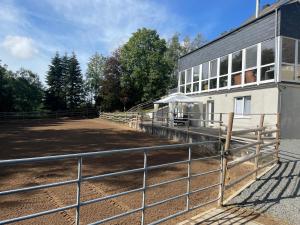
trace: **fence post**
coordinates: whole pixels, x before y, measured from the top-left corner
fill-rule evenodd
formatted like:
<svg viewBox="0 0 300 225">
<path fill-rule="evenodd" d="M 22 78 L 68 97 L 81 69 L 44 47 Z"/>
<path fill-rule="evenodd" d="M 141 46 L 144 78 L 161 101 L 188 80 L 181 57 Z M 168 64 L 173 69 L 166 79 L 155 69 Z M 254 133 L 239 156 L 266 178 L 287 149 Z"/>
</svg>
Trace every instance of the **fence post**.
<svg viewBox="0 0 300 225">
<path fill-rule="evenodd" d="M 219 194 L 220 196 L 218 204 L 219 206 L 223 206 L 224 197 L 225 187 L 226 178 L 227 170 L 227 157 L 228 151 L 230 147 L 231 138 L 232 134 L 233 123 L 234 113 L 232 112 L 229 113 L 228 123 L 228 127 L 227 131 L 225 144 L 224 149 L 225 150 L 221 152 L 221 165 L 222 169 L 221 174 L 221 178 Z"/>
<path fill-rule="evenodd" d="M 152 116 L 151 127 L 151 134 L 153 134 L 153 130 L 154 116 L 154 112 L 152 112 Z"/>
<path fill-rule="evenodd" d="M 188 111 L 187 115 L 188 113 L 187 124 L 187 143 L 189 143 L 189 127 L 190 119 L 190 115 Z"/>
<path fill-rule="evenodd" d="M 189 146 L 188 151 L 188 169 L 187 173 L 188 171 L 187 178 L 188 176 L 187 185 L 187 190 L 186 205 L 186 209 L 188 212 L 189 208 L 189 204 L 190 206 L 189 201 L 190 189 L 191 173 L 191 163 L 192 151 L 191 146 Z"/>
<path fill-rule="evenodd" d="M 276 130 L 277 128 L 276 137 L 276 143 L 275 148 L 276 152 L 277 164 L 279 161 L 279 148 L 280 134 L 281 124 L 280 124 L 281 122 L 280 113 L 277 113 L 276 117 L 277 116 Z"/>
<path fill-rule="evenodd" d="M 257 179 L 258 172 L 258 168 L 259 156 L 261 149 L 261 145 L 262 144 L 258 143 L 256 147 L 256 151 L 255 164 L 255 171 L 256 169 L 255 175 L 255 179 Z M 257 132 L 257 142 L 259 142 L 262 140 L 262 131 L 264 124 L 264 119 L 265 115 L 263 113 L 260 117 L 260 120 L 259 129 L 262 129 Z"/>
<path fill-rule="evenodd" d="M 141 225 L 144 225 L 145 223 L 145 211 L 146 195 L 146 189 L 147 185 L 146 187 L 147 170 L 147 152 L 148 151 L 144 150 L 144 165 L 143 182 L 143 186 L 142 203 L 142 212 Z"/>
<path fill-rule="evenodd" d="M 78 165 L 77 174 L 78 172 L 77 180 L 78 178 L 77 183 L 77 190 L 76 205 L 77 203 L 76 212 L 76 225 L 79 225 L 80 223 L 80 194 L 82 174 L 82 158 L 81 156 L 78 160 Z"/>
</svg>

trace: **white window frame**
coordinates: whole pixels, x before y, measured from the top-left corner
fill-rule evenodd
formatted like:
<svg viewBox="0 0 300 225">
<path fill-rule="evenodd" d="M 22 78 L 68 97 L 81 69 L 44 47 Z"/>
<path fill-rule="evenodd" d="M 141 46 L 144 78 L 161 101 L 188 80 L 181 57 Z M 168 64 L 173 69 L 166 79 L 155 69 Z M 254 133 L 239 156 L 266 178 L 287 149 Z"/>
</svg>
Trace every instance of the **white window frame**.
<svg viewBox="0 0 300 225">
<path fill-rule="evenodd" d="M 208 84 L 208 91 L 213 91 L 218 90 L 218 72 L 219 62 L 218 57 L 217 59 L 211 60 L 209 63 L 209 69 Z M 211 77 L 212 74 L 211 67 L 213 61 L 216 61 L 217 63 L 217 73 L 215 77 Z M 213 80 L 217 80 L 217 83 L 216 88 L 211 88 L 210 85 L 210 81 Z"/>
<path fill-rule="evenodd" d="M 266 40 L 260 43 L 260 50 L 259 54 L 260 60 L 259 65 L 260 63 L 259 72 L 259 80 L 258 84 L 263 84 L 273 82 L 275 82 L 276 74 L 276 60 L 277 62 L 276 56 L 277 58 L 276 53 L 276 45 L 277 43 L 275 38 L 271 38 L 271 39 Z M 272 40 L 273 39 L 274 39 L 275 45 L 275 55 L 274 62 L 272 63 L 267 64 L 263 65 L 262 65 L 261 61 L 262 63 L 262 57 L 261 59 L 262 51 L 262 43 Z M 265 80 L 261 80 L 261 72 L 262 68 L 266 67 L 270 67 L 268 66 L 274 66 L 274 78 L 272 79 Z"/>
<path fill-rule="evenodd" d="M 200 74 L 201 70 L 200 65 L 196 65 L 198 66 L 194 66 L 192 70 L 192 93 L 200 93 L 200 85 L 201 81 L 200 78 Z M 199 76 L 198 81 L 195 81 L 194 83 L 194 68 L 197 67 L 199 68 Z M 194 85 L 197 85 L 198 83 L 198 91 L 194 91 Z"/>
<path fill-rule="evenodd" d="M 228 89 L 229 85 L 229 55 L 223 55 L 225 56 L 221 56 L 221 57 L 217 59 L 219 60 L 218 65 L 218 90 L 221 90 Z M 227 57 L 227 74 L 222 74 L 222 75 L 220 74 L 221 64 L 221 59 L 225 57 Z M 221 87 L 220 86 L 220 79 L 224 77 L 227 77 L 227 86 Z"/>
<path fill-rule="evenodd" d="M 210 69 L 210 61 L 206 62 L 202 64 L 201 65 L 202 70 L 201 71 L 201 80 L 200 84 L 201 88 L 201 92 L 206 93 L 204 92 L 208 92 L 210 91 L 209 87 L 209 83 Z M 208 63 L 208 78 L 207 78 L 203 80 L 202 81 L 203 73 L 203 65 L 206 63 Z M 208 89 L 206 90 L 202 90 L 202 82 L 203 82 L 206 81 L 208 82 Z"/>
<path fill-rule="evenodd" d="M 250 118 L 251 112 L 251 109 L 252 97 L 249 95 L 245 96 L 240 96 L 234 97 L 234 110 L 235 116 L 233 117 L 238 118 Z M 241 98 L 243 99 L 242 104 L 242 114 L 236 114 L 237 98 Z M 246 97 L 250 97 L 250 113 L 248 114 L 246 114 L 244 113 L 245 109 L 245 98 L 248 98 Z"/>
<path fill-rule="evenodd" d="M 193 88 L 192 90 L 193 86 L 192 87 L 193 83 L 193 67 L 191 68 L 189 68 L 185 70 L 185 94 L 188 95 L 192 94 Z M 191 72 L 191 82 L 187 83 L 188 71 L 189 69 Z M 187 94 L 187 86 L 190 85 L 191 85 L 191 92 L 188 92 Z"/>
<path fill-rule="evenodd" d="M 244 49 L 242 49 L 237 51 L 236 51 L 231 54 L 231 72 L 230 83 L 230 87 L 233 88 L 242 87 L 243 85 L 243 75 L 245 62 L 243 61 L 245 60 L 244 57 Z M 242 66 L 241 70 L 236 72 L 232 72 L 232 66 L 233 58 L 233 54 L 237 53 L 238 52 L 242 52 Z M 232 85 L 231 80 L 232 76 L 239 74 L 240 73 L 241 75 L 241 84 L 237 85 Z"/>
<path fill-rule="evenodd" d="M 245 49 L 245 53 L 244 57 L 245 56 L 244 60 L 245 64 L 243 69 L 244 69 L 243 75 L 244 73 L 243 82 L 242 80 L 243 86 L 257 85 L 258 78 L 259 74 L 258 73 L 259 69 L 257 68 L 259 68 L 258 63 L 259 65 L 259 49 L 258 44 L 256 44 L 251 46 L 250 46 L 246 48 Z M 254 48 L 252 47 L 256 47 L 256 66 L 252 67 L 246 68 L 247 58 L 247 49 Z M 246 76 L 246 72 L 248 71 L 255 70 L 255 68 L 257 72 L 256 77 L 257 75 L 256 80 L 256 82 L 247 83 L 245 82 Z"/>
</svg>

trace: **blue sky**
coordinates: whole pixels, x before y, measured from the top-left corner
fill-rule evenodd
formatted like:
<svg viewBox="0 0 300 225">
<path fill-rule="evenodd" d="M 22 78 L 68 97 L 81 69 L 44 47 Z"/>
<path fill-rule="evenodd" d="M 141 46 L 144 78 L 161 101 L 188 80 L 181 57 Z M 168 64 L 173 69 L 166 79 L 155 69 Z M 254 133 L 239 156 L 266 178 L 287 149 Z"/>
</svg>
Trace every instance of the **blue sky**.
<svg viewBox="0 0 300 225">
<path fill-rule="evenodd" d="M 167 39 L 176 32 L 180 33 L 182 38 L 187 35 L 192 37 L 198 33 L 202 33 L 206 40 L 210 41 L 219 36 L 222 32 L 238 26 L 255 13 L 255 0 L 215 0 L 211 1 L 203 0 L 0 0 L 0 59 L 14 71 L 22 67 L 30 69 L 39 74 L 43 82 L 51 57 L 58 51 L 63 54 L 66 52 L 70 53 L 74 51 L 77 55 L 84 73 L 87 62 L 90 56 L 96 52 L 108 55 L 116 48 L 126 42 L 132 33 L 141 27 L 156 29 L 162 37 Z M 262 5 L 276 1 L 274 0 L 262 0 Z"/>
</svg>

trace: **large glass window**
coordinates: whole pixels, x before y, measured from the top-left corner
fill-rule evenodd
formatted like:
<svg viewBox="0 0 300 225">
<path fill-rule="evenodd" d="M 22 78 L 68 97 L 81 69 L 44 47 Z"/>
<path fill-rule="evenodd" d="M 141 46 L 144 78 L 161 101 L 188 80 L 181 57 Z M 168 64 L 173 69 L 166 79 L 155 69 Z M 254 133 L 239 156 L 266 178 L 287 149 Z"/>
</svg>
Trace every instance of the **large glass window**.
<svg viewBox="0 0 300 225">
<path fill-rule="evenodd" d="M 211 70 L 210 71 L 210 77 L 213 78 L 211 77 L 216 77 L 217 75 L 217 69 L 218 61 L 217 60 L 213 60 L 212 62 L 211 60 L 210 66 Z"/>
<path fill-rule="evenodd" d="M 273 39 L 266 41 L 262 43 L 261 48 L 261 65 L 265 65 L 270 64 L 275 62 L 275 40 Z"/>
<path fill-rule="evenodd" d="M 194 92 L 198 92 L 199 90 L 199 82 L 200 70 L 200 66 L 197 66 L 193 68 L 193 89 L 192 91 Z"/>
<path fill-rule="evenodd" d="M 192 70 L 190 69 L 187 70 L 186 79 L 186 83 L 191 83 L 192 81 Z"/>
<path fill-rule="evenodd" d="M 186 93 L 191 93 L 192 91 L 192 89 L 191 84 L 187 84 L 189 85 L 186 85 Z"/>
<path fill-rule="evenodd" d="M 236 97 L 235 100 L 235 104 L 234 109 L 235 115 L 240 116 L 248 115 L 251 114 L 251 96 L 246 96 L 242 97 Z"/>
<path fill-rule="evenodd" d="M 209 88 L 212 89 L 216 89 L 217 87 L 217 79 L 210 79 L 209 84 Z"/>
<path fill-rule="evenodd" d="M 257 66 L 257 46 L 255 46 L 253 47 L 247 48 L 246 51 L 246 69 L 252 68 Z"/>
<path fill-rule="evenodd" d="M 253 70 L 249 70 L 245 71 L 245 82 L 246 84 L 251 83 L 253 83 L 257 81 L 257 69 L 251 69 Z"/>
<path fill-rule="evenodd" d="M 238 51 L 240 52 L 233 53 L 232 56 L 232 70 L 233 74 L 235 72 L 241 71 L 242 69 L 242 51 Z"/>
<path fill-rule="evenodd" d="M 228 73 L 228 56 L 225 56 L 221 58 L 220 61 L 220 76 L 223 75 L 227 75 Z"/>
<path fill-rule="evenodd" d="M 228 86 L 228 56 L 225 56 L 220 58 L 220 64 L 219 68 L 220 72 L 219 83 L 219 88 L 224 88 Z"/>
<path fill-rule="evenodd" d="M 260 70 L 261 74 L 260 79 L 261 81 L 265 81 L 274 79 L 275 75 L 275 68 L 274 64 L 275 60 L 275 40 L 273 39 L 266 41 L 261 44 L 261 65 L 262 65 Z"/>
<path fill-rule="evenodd" d="M 208 80 L 204 81 L 202 81 L 202 83 L 201 87 L 202 91 L 204 91 L 208 90 Z"/>
<path fill-rule="evenodd" d="M 296 45 L 296 41 L 292 39 L 286 38 L 282 38 L 282 56 L 281 75 L 281 79 L 284 80 L 295 80 L 295 67 Z"/>
<path fill-rule="evenodd" d="M 296 41 L 292 39 L 284 38 L 282 38 L 282 62 L 285 63 L 294 64 L 295 62 L 295 51 Z"/>
<path fill-rule="evenodd" d="M 202 65 L 202 80 L 208 79 L 209 73 L 209 62 L 205 63 Z"/>
<path fill-rule="evenodd" d="M 185 71 L 182 71 L 180 74 L 180 85 L 184 85 L 185 83 Z"/>
</svg>

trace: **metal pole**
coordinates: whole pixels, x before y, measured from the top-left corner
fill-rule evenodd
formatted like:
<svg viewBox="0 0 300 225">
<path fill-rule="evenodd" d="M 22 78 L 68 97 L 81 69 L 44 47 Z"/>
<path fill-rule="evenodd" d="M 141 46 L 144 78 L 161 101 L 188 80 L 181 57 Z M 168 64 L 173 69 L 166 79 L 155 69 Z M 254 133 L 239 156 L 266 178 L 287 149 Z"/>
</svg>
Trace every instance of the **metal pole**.
<svg viewBox="0 0 300 225">
<path fill-rule="evenodd" d="M 221 156 L 222 157 L 221 164 L 222 167 L 221 176 L 220 194 L 220 198 L 218 203 L 220 207 L 221 206 L 223 205 L 224 197 L 225 185 L 227 170 L 227 154 L 230 147 L 230 145 L 232 133 L 233 122 L 234 114 L 233 112 L 229 113 L 228 123 L 228 127 L 227 131 L 226 140 L 225 144 L 224 151 Z"/>
<path fill-rule="evenodd" d="M 189 147 L 188 164 L 188 171 L 187 178 L 188 176 L 187 185 L 187 189 L 186 204 L 186 209 L 188 212 L 189 208 L 189 201 L 190 189 L 191 173 L 191 153 L 192 155 L 191 147 Z"/>
<path fill-rule="evenodd" d="M 152 112 L 152 129 L 151 132 L 153 136 L 153 132 L 154 118 L 154 112 Z"/>
<path fill-rule="evenodd" d="M 78 174 L 77 189 L 77 195 L 76 202 L 77 206 L 76 211 L 76 225 L 79 225 L 80 223 L 80 194 L 82 174 L 82 158 L 81 156 L 78 160 L 78 172 L 77 170 Z"/>
<path fill-rule="evenodd" d="M 146 194 L 146 184 L 147 168 L 147 152 L 145 149 L 144 154 L 144 166 L 143 183 L 143 187 L 142 204 L 142 212 L 141 225 L 144 225 L 145 223 L 145 210 Z"/>
</svg>

